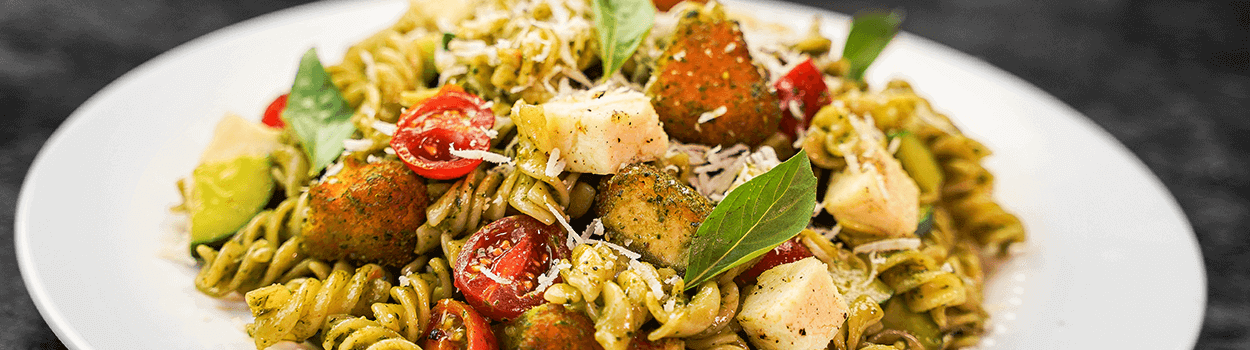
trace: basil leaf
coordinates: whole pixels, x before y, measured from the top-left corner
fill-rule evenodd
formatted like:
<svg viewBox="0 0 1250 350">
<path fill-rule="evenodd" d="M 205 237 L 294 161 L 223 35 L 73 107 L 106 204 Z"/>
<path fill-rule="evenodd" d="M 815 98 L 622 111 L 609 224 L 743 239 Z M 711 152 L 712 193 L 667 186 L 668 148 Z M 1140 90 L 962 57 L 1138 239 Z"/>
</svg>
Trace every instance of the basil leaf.
<svg viewBox="0 0 1250 350">
<path fill-rule="evenodd" d="M 799 153 L 769 171 L 754 178 L 730 192 L 713 210 L 698 228 L 690 246 L 690 254 L 685 275 L 686 289 L 690 289 L 733 267 L 750 261 L 796 235 L 809 224 L 816 201 L 816 179 L 805 151 Z"/>
<path fill-rule="evenodd" d="M 449 42 L 455 38 L 455 34 L 453 33 L 446 33 L 446 32 L 442 34 L 442 36 L 441 41 L 443 50 L 447 50 Z"/>
<path fill-rule="evenodd" d="M 355 127 L 350 118 L 353 113 L 349 104 L 345 101 L 320 62 L 314 49 L 309 49 L 303 56 L 288 98 L 288 104 L 281 116 L 296 134 L 310 161 L 310 174 L 317 174 L 338 157 L 344 149 L 343 141 L 355 133 Z"/>
<path fill-rule="evenodd" d="M 879 10 L 856 13 L 852 21 L 851 28 L 846 41 L 842 56 L 848 60 L 850 68 L 849 77 L 856 81 L 862 81 L 866 70 L 896 34 L 903 19 L 903 13 L 899 11 L 893 11 L 885 12 Z"/>
<path fill-rule="evenodd" d="M 604 71 L 603 80 L 608 79 L 616 71 L 631 57 L 653 26 L 656 9 L 650 0 L 592 0 L 593 19 L 598 33 L 601 60 Z"/>
</svg>

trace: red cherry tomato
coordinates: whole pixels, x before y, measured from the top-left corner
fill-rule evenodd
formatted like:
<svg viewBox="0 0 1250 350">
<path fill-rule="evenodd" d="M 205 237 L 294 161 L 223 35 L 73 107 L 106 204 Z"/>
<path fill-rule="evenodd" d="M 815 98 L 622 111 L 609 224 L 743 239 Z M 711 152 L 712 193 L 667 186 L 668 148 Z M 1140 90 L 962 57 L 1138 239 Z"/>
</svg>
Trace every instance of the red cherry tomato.
<svg viewBox="0 0 1250 350">
<path fill-rule="evenodd" d="M 441 299 L 431 310 L 431 318 L 423 337 L 419 339 L 420 347 L 427 350 L 494 350 L 498 348 L 496 339 L 487 321 L 471 307 L 453 299 Z"/>
<path fill-rule="evenodd" d="M 681 0 L 653 0 L 653 2 L 659 11 L 667 11 L 677 4 L 683 1 Z M 707 3 L 707 0 L 684 0 L 687 1 L 702 3 Z"/>
<path fill-rule="evenodd" d="M 289 94 L 283 94 L 271 102 L 266 109 L 262 119 L 262 123 L 273 128 L 285 128 L 285 123 L 281 117 L 281 115 L 287 104 Z"/>
<path fill-rule="evenodd" d="M 823 79 L 823 76 L 810 58 L 795 67 L 775 83 L 775 87 L 783 113 L 779 130 L 794 138 L 798 135 L 798 130 L 806 130 L 817 111 L 824 106 L 832 103 L 832 98 Z M 800 111 L 803 115 L 801 120 L 792 111 L 791 103 L 797 103 Z"/>
<path fill-rule="evenodd" d="M 449 88 L 445 86 L 437 94 L 404 113 L 397 125 L 397 129 L 390 143 L 396 154 L 411 170 L 424 177 L 434 179 L 452 179 L 465 175 L 481 163 L 481 159 L 462 158 L 451 153 L 451 149 L 486 151 L 490 145 L 490 139 L 485 130 L 493 127 L 495 116 L 481 99 L 456 87 Z"/>
<path fill-rule="evenodd" d="M 735 278 L 735 281 L 742 285 L 754 284 L 761 273 L 779 265 L 797 261 L 814 255 L 795 238 L 786 241 L 776 247 L 772 250 L 764 254 L 763 258 L 749 269 Z"/>
<path fill-rule="evenodd" d="M 494 320 L 511 320 L 531 308 L 545 302 L 542 296 L 545 289 L 538 289 L 538 277 L 549 270 L 552 263 L 559 259 L 568 259 L 571 253 L 564 243 L 565 232 L 559 225 L 546 225 L 531 217 L 524 215 L 516 215 L 497 220 L 477 231 L 466 242 L 456 262 L 454 285 L 464 293 L 466 302 L 487 317 Z"/>
<path fill-rule="evenodd" d="M 421 128 L 424 122 L 433 119 L 456 118 L 468 120 L 471 125 L 490 129 L 494 124 L 494 115 L 491 109 L 487 108 L 485 102 L 477 96 L 466 92 L 460 86 L 447 84 L 441 87 L 435 95 L 419 102 L 416 106 L 404 112 L 396 126 L 400 128 L 410 127 Z"/>
</svg>

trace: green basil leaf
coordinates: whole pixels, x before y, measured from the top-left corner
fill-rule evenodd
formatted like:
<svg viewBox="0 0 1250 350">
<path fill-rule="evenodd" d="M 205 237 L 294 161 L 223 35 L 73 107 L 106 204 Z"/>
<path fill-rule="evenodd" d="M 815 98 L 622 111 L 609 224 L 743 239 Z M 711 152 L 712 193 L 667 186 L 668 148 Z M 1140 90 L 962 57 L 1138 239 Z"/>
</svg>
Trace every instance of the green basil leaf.
<svg viewBox="0 0 1250 350">
<path fill-rule="evenodd" d="M 866 70 L 897 33 L 904 14 L 900 11 L 892 11 L 886 12 L 878 10 L 857 13 L 852 20 L 851 28 L 846 41 L 842 56 L 848 60 L 850 68 L 849 77 L 856 81 L 862 81 Z"/>
<path fill-rule="evenodd" d="M 691 244 L 687 269 L 685 274 L 686 288 L 690 289 L 733 267 L 750 261 L 796 235 L 808 225 L 816 204 L 816 179 L 805 151 L 799 153 L 769 171 L 754 178 L 730 192 L 713 210 L 698 228 Z"/>
<path fill-rule="evenodd" d="M 350 106 L 344 99 L 317 57 L 315 49 L 309 49 L 303 56 L 288 98 L 288 104 L 281 116 L 298 137 L 310 162 L 310 173 L 315 175 L 340 156 L 344 148 L 343 141 L 350 137 L 356 130 L 350 118 L 353 113 Z"/>
<path fill-rule="evenodd" d="M 446 32 L 442 34 L 442 36 L 441 41 L 443 50 L 447 50 L 449 42 L 455 38 L 455 34 L 453 33 L 446 33 Z"/>
<path fill-rule="evenodd" d="M 607 79 L 625 63 L 633 54 L 647 35 L 654 23 L 656 9 L 650 0 L 592 0 L 592 11 L 600 45 L 600 54 L 604 71 L 603 79 Z"/>
</svg>

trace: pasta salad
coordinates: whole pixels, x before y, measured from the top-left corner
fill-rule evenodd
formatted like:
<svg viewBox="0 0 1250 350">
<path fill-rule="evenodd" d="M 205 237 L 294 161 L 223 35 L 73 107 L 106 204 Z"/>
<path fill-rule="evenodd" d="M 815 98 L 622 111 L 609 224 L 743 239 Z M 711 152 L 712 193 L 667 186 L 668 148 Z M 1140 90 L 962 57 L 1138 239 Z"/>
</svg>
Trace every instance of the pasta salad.
<svg viewBox="0 0 1250 350">
<path fill-rule="evenodd" d="M 242 296 L 253 316 L 244 329 L 259 349 L 944 349 L 978 345 L 990 315 L 981 301 L 985 277 L 1026 238 L 1021 222 L 993 199 L 993 175 L 980 164 L 991 151 L 963 133 L 904 80 L 871 87 L 862 79 L 866 69 L 896 33 L 902 16 L 888 11 L 856 14 L 841 53 L 820 31 L 819 18 L 802 34 L 740 14 L 720 3 L 629 0 L 411 0 L 409 8 L 390 26 L 352 46 L 336 65 L 325 66 L 313 48 L 302 57 L 289 92 L 275 99 L 258 123 L 232 114 L 221 119 L 194 172 L 177 182 L 184 201 L 173 210 L 187 217 L 190 254 L 201 266 L 193 285 L 211 297 Z"/>
</svg>

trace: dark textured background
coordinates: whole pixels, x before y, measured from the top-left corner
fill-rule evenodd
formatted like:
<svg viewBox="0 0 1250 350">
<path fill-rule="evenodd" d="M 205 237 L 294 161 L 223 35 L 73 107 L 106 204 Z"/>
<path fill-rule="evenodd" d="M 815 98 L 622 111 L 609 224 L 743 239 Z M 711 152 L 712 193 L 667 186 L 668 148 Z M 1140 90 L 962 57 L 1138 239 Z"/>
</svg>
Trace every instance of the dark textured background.
<svg viewBox="0 0 1250 350">
<path fill-rule="evenodd" d="M 981 58 L 1030 82 L 1076 108 L 1128 146 L 1169 188 L 1194 226 L 1203 253 L 1209 281 L 1208 303 L 1198 349 L 1250 349 L 1250 204 L 1247 199 L 1250 154 L 1250 2 L 1196 2 L 1093 0 L 1030 2 L 986 0 L 875 2 L 798 0 L 846 14 L 867 7 L 903 7 L 908 13 L 903 29 Z M 13 216 L 17 194 L 27 170 L 43 143 L 74 109 L 102 87 L 138 65 L 175 46 L 222 27 L 306 1 L 246 1 L 158 0 L 58 1 L 0 0 L 0 112 L 4 115 L 0 135 L 0 348 L 34 349 L 63 347 L 35 309 L 18 272 L 13 249 Z"/>
</svg>

